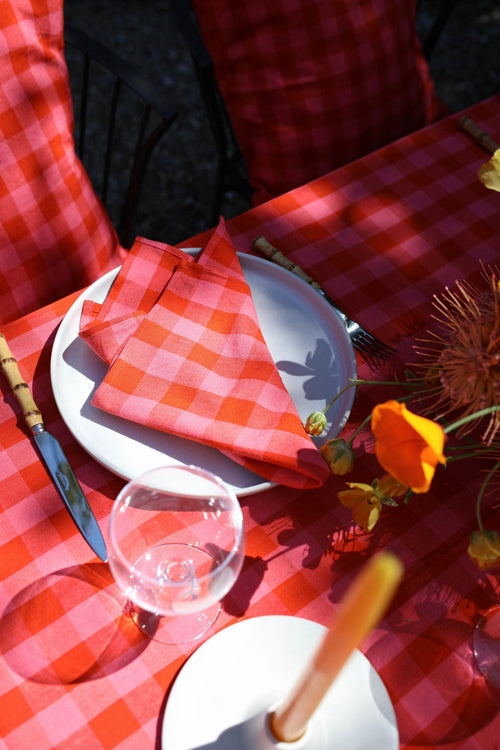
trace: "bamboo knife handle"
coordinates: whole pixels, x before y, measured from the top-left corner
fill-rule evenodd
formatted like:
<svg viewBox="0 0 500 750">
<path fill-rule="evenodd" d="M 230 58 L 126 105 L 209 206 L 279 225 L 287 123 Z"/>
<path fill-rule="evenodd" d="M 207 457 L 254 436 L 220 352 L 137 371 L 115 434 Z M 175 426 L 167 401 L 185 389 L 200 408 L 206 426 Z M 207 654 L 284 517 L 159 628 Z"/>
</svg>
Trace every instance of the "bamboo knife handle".
<svg viewBox="0 0 500 750">
<path fill-rule="evenodd" d="M 0 360 L 2 368 L 11 388 L 21 407 L 25 421 L 32 431 L 37 424 L 43 426 L 43 419 L 41 413 L 33 399 L 29 386 L 23 379 L 19 371 L 17 362 L 11 353 L 6 339 L 3 333 L 0 333 Z"/>
<path fill-rule="evenodd" d="M 279 250 L 275 248 L 265 239 L 263 235 L 259 235 L 253 240 L 252 244 L 253 248 L 259 251 L 263 256 L 285 268 L 301 278 L 318 291 L 323 291 L 319 283 L 309 276 L 301 267 L 284 256 Z"/>
<path fill-rule="evenodd" d="M 480 145 L 492 154 L 500 147 L 497 143 L 470 118 L 465 115 L 460 118 L 458 125 L 461 129 L 468 134 Z"/>
</svg>

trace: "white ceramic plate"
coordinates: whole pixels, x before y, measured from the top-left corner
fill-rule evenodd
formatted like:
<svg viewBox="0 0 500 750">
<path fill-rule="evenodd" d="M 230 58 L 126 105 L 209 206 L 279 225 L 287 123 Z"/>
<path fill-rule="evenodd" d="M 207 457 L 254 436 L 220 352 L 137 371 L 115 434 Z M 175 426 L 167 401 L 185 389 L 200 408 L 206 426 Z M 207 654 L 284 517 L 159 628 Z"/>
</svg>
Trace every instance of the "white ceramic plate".
<svg viewBox="0 0 500 750">
<path fill-rule="evenodd" d="M 310 620 L 286 616 L 264 616 L 241 621 L 218 632 L 198 648 L 181 669 L 168 696 L 162 727 L 162 750 L 365 750 L 399 750 L 399 736 L 395 714 L 389 695 L 379 675 L 363 654 L 356 649 L 351 655 L 311 719 L 302 738 L 291 743 L 275 741 L 266 728 L 266 716 L 284 701 L 311 660 L 326 631 L 325 627 Z"/>
<path fill-rule="evenodd" d="M 240 496 L 266 490 L 272 484 L 235 463 L 215 449 L 113 416 L 92 406 L 91 399 L 106 373 L 106 366 L 78 336 L 80 315 L 84 299 L 103 302 L 119 269 L 115 269 L 94 282 L 74 303 L 60 325 L 54 343 L 51 358 L 51 381 L 56 402 L 63 419 L 78 442 L 99 462 L 118 475 L 129 480 L 152 468 L 172 463 L 195 464 L 218 475 Z M 262 332 L 285 385 L 303 422 L 312 411 L 321 410 L 356 374 L 356 363 L 353 348 L 340 318 L 330 306 L 306 283 L 288 271 L 267 260 L 244 254 L 238 254 L 243 271 L 251 290 Z M 325 433 L 315 440 L 318 445 L 339 433 L 347 421 L 354 396 L 354 387 L 345 392 L 327 413 L 329 421 Z"/>
</svg>

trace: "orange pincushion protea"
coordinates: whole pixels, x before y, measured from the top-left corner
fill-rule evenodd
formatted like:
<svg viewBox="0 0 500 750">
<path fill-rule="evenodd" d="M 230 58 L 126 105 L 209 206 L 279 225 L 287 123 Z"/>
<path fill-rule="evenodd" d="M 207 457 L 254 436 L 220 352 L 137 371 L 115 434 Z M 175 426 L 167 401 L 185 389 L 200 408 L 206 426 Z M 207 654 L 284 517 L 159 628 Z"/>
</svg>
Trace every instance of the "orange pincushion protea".
<svg viewBox="0 0 500 750">
<path fill-rule="evenodd" d="M 455 291 L 448 290 L 440 297 L 435 299 L 434 304 L 437 313 L 435 317 L 441 328 L 441 332 L 429 331 L 430 337 L 419 346 L 422 363 L 419 368 L 423 368 L 427 384 L 439 386 L 439 398 L 426 410 L 437 414 L 441 418 L 453 412 L 460 412 L 460 416 L 464 417 L 486 408 L 500 405 L 500 290 L 495 274 L 485 272 L 483 277 L 487 280 L 489 289 L 485 292 L 480 292 L 465 282 L 457 283 Z M 497 410 L 489 416 L 482 438 L 485 443 L 491 443 L 500 427 L 500 414 Z M 480 420 L 475 420 L 457 430 L 457 435 L 465 435 L 477 426 Z"/>
</svg>

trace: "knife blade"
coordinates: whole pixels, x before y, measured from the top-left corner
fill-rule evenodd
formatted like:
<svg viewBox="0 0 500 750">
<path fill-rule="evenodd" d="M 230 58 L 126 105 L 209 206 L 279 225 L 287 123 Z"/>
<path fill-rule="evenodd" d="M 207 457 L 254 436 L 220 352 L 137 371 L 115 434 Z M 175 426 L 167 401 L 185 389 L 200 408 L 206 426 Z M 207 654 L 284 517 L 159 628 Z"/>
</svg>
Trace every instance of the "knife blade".
<svg viewBox="0 0 500 750">
<path fill-rule="evenodd" d="M 107 562 L 107 551 L 102 533 L 95 517 L 58 441 L 45 428 L 42 415 L 34 401 L 28 385 L 21 376 L 16 359 L 12 355 L 5 336 L 0 332 L 0 360 L 2 369 L 13 392 L 21 407 L 25 421 L 32 433 L 40 453 L 55 485 L 78 529 L 94 552 L 102 561 Z"/>
</svg>

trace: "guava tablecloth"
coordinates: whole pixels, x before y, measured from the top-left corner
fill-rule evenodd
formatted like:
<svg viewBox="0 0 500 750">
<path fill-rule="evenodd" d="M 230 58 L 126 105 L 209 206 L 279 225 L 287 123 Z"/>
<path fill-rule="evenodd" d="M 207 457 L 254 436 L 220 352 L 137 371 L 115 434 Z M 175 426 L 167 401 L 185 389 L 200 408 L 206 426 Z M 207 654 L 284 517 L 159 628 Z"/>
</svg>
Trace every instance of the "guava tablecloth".
<svg viewBox="0 0 500 750">
<path fill-rule="evenodd" d="M 472 630 L 481 613 L 500 598 L 499 571 L 480 573 L 465 554 L 470 533 L 475 527 L 474 502 L 482 477 L 479 465 L 466 462 L 438 474 L 429 493 L 398 509 L 388 508 L 371 534 L 359 530 L 335 497 L 345 479 L 333 476 L 320 490 L 300 491 L 280 487 L 242 499 L 247 541 L 246 561 L 238 582 L 226 599 L 215 631 L 242 618 L 284 613 L 326 624 L 366 556 L 387 546 L 402 556 L 406 569 L 405 579 L 387 616 L 361 648 L 383 678 L 394 704 L 403 749 L 447 746 L 447 750 L 493 750 L 500 747 L 500 693 L 489 686 L 474 664 L 471 648 Z M 169 686 L 195 646 L 177 648 L 145 640 L 121 612 L 121 602 L 106 566 L 98 561 L 81 538 L 46 474 L 5 380 L 0 403 L 0 575 L 0 726 L 3 745 L 10 750 L 62 748 L 116 748 L 122 750 L 160 747 L 161 722 Z M 455 115 L 377 152 L 227 222 L 237 250 L 250 253 L 253 236 L 260 233 L 319 280 L 349 314 L 398 349 L 400 355 L 384 368 L 373 369 L 359 359 L 359 377 L 382 379 L 413 358 L 412 342 L 428 325 L 432 296 L 459 279 L 478 279 L 480 265 L 500 260 L 500 196 L 479 184 L 476 171 L 489 155 L 458 128 Z M 51 430 L 60 440 L 106 536 L 111 505 L 123 482 L 91 458 L 75 441 L 59 415 L 52 394 L 49 370 L 51 348 L 58 325 L 73 300 L 71 296 L 4 327 L 4 332 Z M 468 114 L 495 138 L 500 140 L 500 95 L 470 109 Z M 378 473 L 369 434 L 359 439 L 353 481 L 370 481 Z M 388 393 L 377 386 L 360 390 L 347 433 Z M 485 524 L 500 530 L 500 507 L 492 495 L 485 503 Z M 201 235 L 182 244 L 199 247 L 206 239 Z"/>
</svg>

